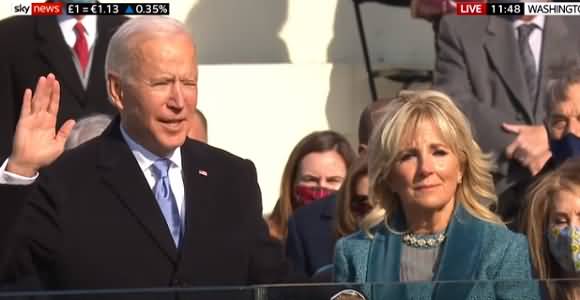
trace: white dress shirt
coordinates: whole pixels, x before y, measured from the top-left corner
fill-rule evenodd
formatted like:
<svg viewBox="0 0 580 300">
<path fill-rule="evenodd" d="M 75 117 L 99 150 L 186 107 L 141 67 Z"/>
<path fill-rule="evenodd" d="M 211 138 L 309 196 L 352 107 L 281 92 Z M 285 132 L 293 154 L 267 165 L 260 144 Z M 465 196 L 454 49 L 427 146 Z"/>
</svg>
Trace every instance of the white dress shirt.
<svg viewBox="0 0 580 300">
<path fill-rule="evenodd" d="M 38 172 L 32 177 L 28 177 L 22 176 L 9 172 L 5 170 L 9 159 L 8 157 L 3 163 L 1 167 L 0 168 L 0 184 L 24 185 L 28 185 L 34 183 L 38 176 Z"/>
<path fill-rule="evenodd" d="M 66 15 L 61 15 L 57 17 L 62 34 L 67 45 L 69 46 L 75 67 L 82 84 L 85 89 L 88 87 L 89 76 L 91 72 L 93 57 L 93 47 L 97 38 L 97 16 L 93 15 L 85 15 L 80 21 L 72 16 Z M 89 60 L 85 72 L 81 71 L 80 64 L 76 56 L 73 48 L 76 41 L 76 34 L 74 27 L 77 22 L 81 22 L 85 30 L 84 34 L 87 41 L 87 45 L 89 50 Z M 94 66 L 98 68 L 103 66 Z"/>
<path fill-rule="evenodd" d="M 60 28 L 66 43 L 72 50 L 76 41 L 76 34 L 73 27 L 77 24 L 77 19 L 71 16 L 64 14 L 57 17 Z M 85 35 L 89 49 L 92 49 L 97 37 L 97 15 L 85 15 L 80 21 L 83 25 L 85 29 Z"/>
<path fill-rule="evenodd" d="M 182 164 L 180 148 L 176 148 L 169 156 L 165 157 L 171 161 L 171 165 L 168 173 L 169 179 L 169 183 L 173 192 L 177 205 L 181 219 L 182 224 L 184 224 L 184 213 L 185 209 L 184 192 L 184 182 L 182 174 Z M 152 192 L 157 179 L 153 170 L 153 165 L 156 160 L 160 159 L 160 157 L 152 153 L 136 142 L 126 133 L 125 129 L 121 125 L 121 133 L 138 163 L 146 179 Z"/>
<path fill-rule="evenodd" d="M 542 47 L 542 43 L 545 21 L 545 16 L 541 15 L 538 15 L 529 22 L 525 22 L 520 19 L 518 19 L 512 23 L 515 31 L 516 40 L 518 37 L 518 27 L 523 24 L 533 23 L 538 27 L 532 31 L 530 35 L 528 40 L 534 59 L 537 74 L 539 74 L 540 63 Z"/>
</svg>

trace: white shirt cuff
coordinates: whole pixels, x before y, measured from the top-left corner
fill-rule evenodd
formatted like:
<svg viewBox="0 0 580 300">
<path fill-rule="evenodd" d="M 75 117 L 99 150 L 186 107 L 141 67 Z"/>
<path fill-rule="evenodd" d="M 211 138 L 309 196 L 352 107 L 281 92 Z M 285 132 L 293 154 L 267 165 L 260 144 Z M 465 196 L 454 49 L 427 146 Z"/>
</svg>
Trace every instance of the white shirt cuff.
<svg viewBox="0 0 580 300">
<path fill-rule="evenodd" d="M 19 175 L 9 172 L 5 170 L 9 159 L 8 157 L 4 162 L 0 168 L 0 184 L 21 185 L 28 185 L 32 184 L 36 180 L 38 176 L 38 172 L 32 177 L 27 177 Z"/>
</svg>

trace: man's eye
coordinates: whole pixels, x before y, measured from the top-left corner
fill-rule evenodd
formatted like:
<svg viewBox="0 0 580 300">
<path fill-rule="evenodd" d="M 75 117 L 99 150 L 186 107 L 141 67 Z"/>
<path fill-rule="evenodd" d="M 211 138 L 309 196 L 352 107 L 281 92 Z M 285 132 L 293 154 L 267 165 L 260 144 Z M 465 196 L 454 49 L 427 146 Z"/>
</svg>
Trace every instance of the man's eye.
<svg viewBox="0 0 580 300">
<path fill-rule="evenodd" d="M 157 81 L 154 81 L 150 84 L 153 86 L 162 86 L 170 84 L 172 82 L 169 80 L 161 80 Z"/>
<path fill-rule="evenodd" d="M 557 120 L 552 123 L 552 127 L 556 129 L 564 129 L 566 125 L 567 122 L 564 120 Z"/>
<path fill-rule="evenodd" d="M 197 86 L 197 82 L 193 81 L 185 80 L 187 81 L 182 81 L 182 84 L 186 86 L 192 86 L 190 87 Z"/>
</svg>

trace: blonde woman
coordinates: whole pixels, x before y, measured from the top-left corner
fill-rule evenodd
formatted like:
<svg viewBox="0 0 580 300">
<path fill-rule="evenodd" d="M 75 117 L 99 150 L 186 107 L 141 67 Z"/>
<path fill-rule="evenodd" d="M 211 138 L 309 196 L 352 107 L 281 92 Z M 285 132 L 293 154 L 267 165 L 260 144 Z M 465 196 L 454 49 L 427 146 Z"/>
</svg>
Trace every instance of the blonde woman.
<svg viewBox="0 0 580 300">
<path fill-rule="evenodd" d="M 545 175 L 531 188 L 528 198 L 528 206 L 525 213 L 523 228 L 528 237 L 533 266 L 539 279 L 545 280 L 550 279 L 575 279 L 571 280 L 553 281 L 547 284 L 547 291 L 551 300 L 570 299 L 580 299 L 580 287 L 577 280 L 580 276 L 580 217 L 578 213 L 580 209 L 580 160 L 575 159 L 564 162 L 558 169 Z"/>
<path fill-rule="evenodd" d="M 531 269 L 525 236 L 510 232 L 500 220 L 487 206 L 496 199 L 491 172 L 492 164 L 476 143 L 466 118 L 446 95 L 433 91 L 421 91 L 402 95 L 390 103 L 391 108 L 375 132 L 369 147 L 369 197 L 375 207 L 363 221 L 362 230 L 338 241 L 335 250 L 335 278 L 340 282 L 382 283 L 468 280 L 520 280 L 531 279 Z M 522 294 L 534 296 L 537 290 L 520 286 L 464 283 L 458 284 L 423 284 L 416 288 L 409 287 L 400 289 L 390 285 L 377 286 L 363 291 L 373 299 L 431 299 L 470 299 L 521 298 Z"/>
</svg>

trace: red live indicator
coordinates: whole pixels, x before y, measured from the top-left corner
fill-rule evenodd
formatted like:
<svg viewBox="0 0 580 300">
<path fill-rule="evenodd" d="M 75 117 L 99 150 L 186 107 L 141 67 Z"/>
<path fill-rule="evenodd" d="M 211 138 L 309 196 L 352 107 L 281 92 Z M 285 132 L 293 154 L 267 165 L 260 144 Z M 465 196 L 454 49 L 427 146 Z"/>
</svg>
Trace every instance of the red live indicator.
<svg viewBox="0 0 580 300">
<path fill-rule="evenodd" d="M 486 3 L 476 2 L 456 2 L 456 14 L 459 15 L 486 15 L 487 13 L 487 7 Z"/>
</svg>

